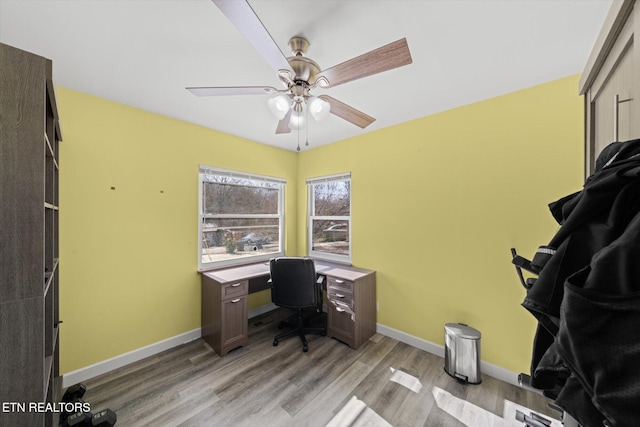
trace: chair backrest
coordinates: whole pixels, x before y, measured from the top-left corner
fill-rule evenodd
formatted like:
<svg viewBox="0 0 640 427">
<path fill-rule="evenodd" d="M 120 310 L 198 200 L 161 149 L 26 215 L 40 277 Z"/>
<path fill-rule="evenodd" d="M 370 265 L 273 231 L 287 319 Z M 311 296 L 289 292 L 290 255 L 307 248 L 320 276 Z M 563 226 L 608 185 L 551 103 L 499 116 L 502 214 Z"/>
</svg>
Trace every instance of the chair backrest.
<svg viewBox="0 0 640 427">
<path fill-rule="evenodd" d="M 281 257 L 270 260 L 270 268 L 272 287 L 272 302 L 279 306 L 287 308 L 300 308 L 315 307 L 318 302 L 318 289 L 316 286 L 316 273 L 313 259 L 300 257 Z"/>
</svg>

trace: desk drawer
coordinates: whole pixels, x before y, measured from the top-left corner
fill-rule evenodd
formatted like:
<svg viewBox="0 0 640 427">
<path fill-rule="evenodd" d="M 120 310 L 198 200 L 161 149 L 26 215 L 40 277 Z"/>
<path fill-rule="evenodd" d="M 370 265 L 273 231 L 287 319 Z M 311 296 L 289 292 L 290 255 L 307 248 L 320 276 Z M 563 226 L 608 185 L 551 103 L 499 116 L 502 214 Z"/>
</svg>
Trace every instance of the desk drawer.
<svg viewBox="0 0 640 427">
<path fill-rule="evenodd" d="M 340 293 L 345 293 L 353 295 L 354 284 L 350 281 L 329 276 L 327 278 L 327 287 L 328 291 L 334 291 Z"/>
<path fill-rule="evenodd" d="M 245 280 L 236 282 L 232 283 L 229 283 L 221 286 L 221 299 L 224 300 L 241 296 L 248 294 L 248 280 Z"/>
<path fill-rule="evenodd" d="M 330 301 L 335 303 L 335 305 L 347 306 L 353 310 L 354 308 L 354 301 L 353 294 L 345 292 L 342 290 L 333 288 L 327 289 L 327 296 Z"/>
</svg>

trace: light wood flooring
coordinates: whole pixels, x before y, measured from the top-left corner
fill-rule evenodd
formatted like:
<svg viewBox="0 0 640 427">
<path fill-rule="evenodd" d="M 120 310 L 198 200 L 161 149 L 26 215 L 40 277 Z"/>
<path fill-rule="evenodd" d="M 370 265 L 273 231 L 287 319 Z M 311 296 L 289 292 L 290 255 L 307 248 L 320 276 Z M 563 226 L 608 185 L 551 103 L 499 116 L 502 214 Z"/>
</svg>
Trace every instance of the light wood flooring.
<svg viewBox="0 0 640 427">
<path fill-rule="evenodd" d="M 254 427 L 305 426 L 324 426 L 355 396 L 368 407 L 367 412 L 382 422 L 360 421 L 366 425 L 391 425 L 395 427 L 434 426 L 492 426 L 488 420 L 502 418 L 505 399 L 557 419 L 558 414 L 545 408 L 546 398 L 485 375 L 481 385 L 463 385 L 444 373 L 444 359 L 377 333 L 355 351 L 335 339 L 309 334 L 309 352 L 303 353 L 299 338 L 294 337 L 281 341 L 277 347 L 272 346 L 273 336 L 278 333 L 277 323 L 288 313 L 279 309 L 249 321 L 249 345 L 232 351 L 221 359 L 201 338 L 85 382 L 87 391 L 82 400 L 90 403 L 94 413 L 105 408 L 112 408 L 118 415 L 117 426 L 250 426 Z M 402 371 L 419 379 L 423 387 L 417 393 L 391 379 L 391 368 Z M 438 393 L 447 395 L 454 408 L 447 411 L 439 407 L 434 396 Z M 461 405 L 465 405 L 467 414 L 464 422 L 449 413 L 462 412 Z"/>
</svg>

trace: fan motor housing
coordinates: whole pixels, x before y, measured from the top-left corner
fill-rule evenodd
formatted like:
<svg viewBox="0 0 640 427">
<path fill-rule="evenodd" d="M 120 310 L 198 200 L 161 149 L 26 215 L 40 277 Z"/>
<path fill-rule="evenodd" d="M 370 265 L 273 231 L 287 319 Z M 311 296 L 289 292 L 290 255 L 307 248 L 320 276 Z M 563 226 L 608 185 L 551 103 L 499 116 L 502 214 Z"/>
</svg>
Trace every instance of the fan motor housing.
<svg viewBox="0 0 640 427">
<path fill-rule="evenodd" d="M 290 65 L 295 74 L 294 80 L 301 80 L 310 84 L 314 84 L 317 74 L 321 71 L 319 65 L 314 61 L 306 57 L 298 56 L 287 57 L 287 59 Z"/>
<path fill-rule="evenodd" d="M 298 36 L 290 38 L 289 45 L 293 54 L 293 56 L 288 57 L 287 60 L 295 74 L 294 81 L 303 81 L 309 84 L 313 84 L 315 82 L 316 76 L 321 70 L 318 64 L 309 58 L 304 56 L 310 44 L 306 38 Z"/>
</svg>

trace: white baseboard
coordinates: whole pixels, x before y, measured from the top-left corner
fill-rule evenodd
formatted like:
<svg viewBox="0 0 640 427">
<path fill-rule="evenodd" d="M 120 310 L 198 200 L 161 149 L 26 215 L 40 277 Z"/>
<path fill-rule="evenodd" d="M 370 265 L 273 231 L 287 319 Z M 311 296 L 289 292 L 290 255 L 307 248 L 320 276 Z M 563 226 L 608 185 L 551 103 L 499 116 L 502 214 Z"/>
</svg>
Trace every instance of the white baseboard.
<svg viewBox="0 0 640 427">
<path fill-rule="evenodd" d="M 201 329 L 198 328 L 129 352 L 63 375 L 62 384 L 63 388 L 95 377 L 169 349 L 202 337 Z M 378 323 L 377 332 L 438 356 L 444 358 L 444 347 L 439 345 Z M 481 360 L 481 373 L 485 374 L 514 385 L 518 386 L 518 374 Z M 248 311 L 248 317 L 252 318 L 278 308 L 272 302 Z"/>
<path fill-rule="evenodd" d="M 444 358 L 445 353 L 444 346 L 439 345 L 384 325 L 377 323 L 377 332 L 383 335 L 388 336 L 402 342 L 433 354 L 440 357 Z M 481 374 L 485 374 L 497 379 L 519 387 L 518 374 L 493 364 L 481 360 Z"/>
<path fill-rule="evenodd" d="M 65 388 L 71 385 L 79 383 L 111 371 L 153 355 L 199 338 L 202 336 L 200 327 L 193 330 L 155 343 L 89 366 L 63 375 L 62 387 Z M 268 312 L 278 307 L 274 303 L 269 303 L 253 309 L 249 310 L 248 317 L 252 318 Z"/>
<path fill-rule="evenodd" d="M 129 352 L 86 367 L 81 369 L 64 374 L 62 378 L 62 387 L 65 388 L 71 385 L 79 383 L 111 371 L 153 355 L 199 338 L 202 336 L 201 331 L 201 327 L 149 345 Z"/>
<path fill-rule="evenodd" d="M 248 314 L 248 318 L 250 319 L 278 308 L 275 304 L 271 303 L 270 303 L 263 305 L 250 310 L 249 310 Z"/>
</svg>

